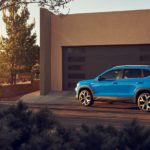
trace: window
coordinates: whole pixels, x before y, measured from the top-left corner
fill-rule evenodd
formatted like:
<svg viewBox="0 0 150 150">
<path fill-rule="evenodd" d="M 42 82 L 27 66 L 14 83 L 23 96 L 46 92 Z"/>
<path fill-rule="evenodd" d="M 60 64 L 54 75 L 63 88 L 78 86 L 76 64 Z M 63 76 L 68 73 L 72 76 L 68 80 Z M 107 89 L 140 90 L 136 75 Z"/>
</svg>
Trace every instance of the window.
<svg viewBox="0 0 150 150">
<path fill-rule="evenodd" d="M 121 70 L 117 69 L 119 70 L 112 70 L 108 72 L 107 72 L 101 76 L 101 78 L 106 80 L 113 79 L 120 79 L 121 75 Z"/>
<path fill-rule="evenodd" d="M 150 61 L 150 55 L 148 54 L 144 54 L 146 55 L 141 55 L 140 57 L 140 61 Z"/>
<path fill-rule="evenodd" d="M 150 76 L 150 70 L 143 69 L 143 73 L 144 77 Z"/>
<path fill-rule="evenodd" d="M 125 69 L 123 74 L 123 78 L 138 78 L 142 77 L 142 74 L 141 69 Z"/>
<path fill-rule="evenodd" d="M 85 54 L 86 51 L 84 47 L 67 47 L 69 48 L 64 48 L 66 49 L 68 54 Z"/>
<path fill-rule="evenodd" d="M 69 82 L 68 85 L 69 88 L 74 88 L 75 87 L 77 83 L 75 82 Z"/>
<path fill-rule="evenodd" d="M 149 53 L 150 51 L 150 45 L 143 45 L 141 46 L 140 47 L 140 52 L 147 53 Z"/>
<path fill-rule="evenodd" d="M 68 61 L 71 62 L 85 62 L 85 57 L 68 57 Z"/>
<path fill-rule="evenodd" d="M 68 78 L 71 79 L 85 79 L 85 74 L 68 74 Z"/>
<path fill-rule="evenodd" d="M 79 71 L 84 70 L 84 66 L 80 65 L 72 65 L 68 66 L 68 69 L 71 70 L 81 70 Z"/>
</svg>

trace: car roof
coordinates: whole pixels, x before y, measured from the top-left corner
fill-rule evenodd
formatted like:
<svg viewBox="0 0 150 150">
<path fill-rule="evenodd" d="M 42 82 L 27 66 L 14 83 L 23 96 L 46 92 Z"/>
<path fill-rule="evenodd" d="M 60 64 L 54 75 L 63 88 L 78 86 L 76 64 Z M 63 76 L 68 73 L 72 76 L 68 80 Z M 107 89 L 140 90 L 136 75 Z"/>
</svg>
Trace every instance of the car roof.
<svg viewBox="0 0 150 150">
<path fill-rule="evenodd" d="M 150 69 L 150 65 L 119 65 L 121 66 L 116 66 L 112 68 L 114 69 Z"/>
</svg>

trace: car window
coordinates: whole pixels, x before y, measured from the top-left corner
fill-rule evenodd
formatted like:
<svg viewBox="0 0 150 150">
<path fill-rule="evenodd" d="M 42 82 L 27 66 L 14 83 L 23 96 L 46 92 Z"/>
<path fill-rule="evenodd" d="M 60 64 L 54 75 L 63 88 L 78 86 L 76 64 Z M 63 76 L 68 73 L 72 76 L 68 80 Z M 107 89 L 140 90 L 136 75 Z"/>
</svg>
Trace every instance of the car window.
<svg viewBox="0 0 150 150">
<path fill-rule="evenodd" d="M 150 70 L 143 69 L 143 73 L 144 77 L 150 76 Z"/>
<path fill-rule="evenodd" d="M 119 69 L 115 70 L 112 70 L 108 72 L 107 72 L 101 76 L 101 78 L 106 80 L 113 79 L 119 79 L 120 78 L 120 74 L 121 70 Z"/>
<path fill-rule="evenodd" d="M 142 77 L 142 73 L 141 69 L 125 69 L 123 73 L 123 78 L 138 78 Z"/>
</svg>

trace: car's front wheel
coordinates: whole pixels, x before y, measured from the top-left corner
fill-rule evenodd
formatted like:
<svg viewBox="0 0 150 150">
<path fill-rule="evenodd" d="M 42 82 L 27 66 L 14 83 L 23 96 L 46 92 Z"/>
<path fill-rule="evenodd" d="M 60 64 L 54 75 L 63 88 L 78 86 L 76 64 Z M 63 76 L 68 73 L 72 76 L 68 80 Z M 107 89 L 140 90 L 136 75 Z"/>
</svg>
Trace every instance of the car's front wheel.
<svg viewBox="0 0 150 150">
<path fill-rule="evenodd" d="M 80 91 L 78 99 L 79 99 L 79 100 L 82 104 L 82 105 L 86 106 L 90 106 L 94 104 L 93 96 L 92 95 L 90 91 L 86 89 L 84 89 Z"/>
<path fill-rule="evenodd" d="M 140 109 L 144 111 L 150 111 L 150 93 L 146 93 L 148 92 L 144 93 L 143 93 L 139 95 L 137 99 L 137 103 L 139 108 Z"/>
</svg>

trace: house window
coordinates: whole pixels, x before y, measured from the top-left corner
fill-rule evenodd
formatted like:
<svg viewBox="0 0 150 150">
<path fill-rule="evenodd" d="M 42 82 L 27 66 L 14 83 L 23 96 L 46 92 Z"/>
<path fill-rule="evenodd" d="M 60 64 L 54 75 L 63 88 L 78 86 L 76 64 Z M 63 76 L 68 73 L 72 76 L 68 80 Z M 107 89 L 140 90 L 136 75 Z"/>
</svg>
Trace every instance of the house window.
<svg viewBox="0 0 150 150">
<path fill-rule="evenodd" d="M 75 87 L 77 83 L 75 82 L 69 82 L 68 85 L 69 88 L 75 88 Z"/>
<path fill-rule="evenodd" d="M 150 55 L 146 54 L 148 55 L 141 55 L 140 57 L 140 61 L 150 61 Z"/>
<path fill-rule="evenodd" d="M 80 71 L 84 70 L 84 67 L 81 65 L 71 65 L 67 67 L 69 68 L 67 69 L 72 70 L 80 70 Z"/>
<path fill-rule="evenodd" d="M 68 74 L 68 78 L 71 79 L 85 79 L 85 74 L 79 74 L 75 73 L 73 74 Z"/>
<path fill-rule="evenodd" d="M 73 47 L 75 48 L 67 48 L 67 53 L 70 54 L 85 54 L 86 51 L 84 47 L 75 47 L 77 48 Z"/>
<path fill-rule="evenodd" d="M 68 62 L 85 62 L 85 57 L 75 57 L 71 56 L 73 57 L 68 57 Z"/>
</svg>

